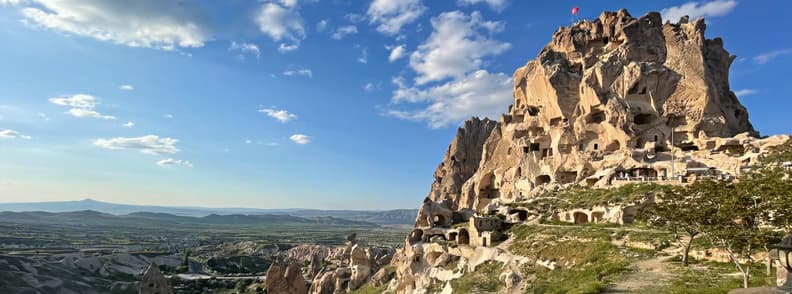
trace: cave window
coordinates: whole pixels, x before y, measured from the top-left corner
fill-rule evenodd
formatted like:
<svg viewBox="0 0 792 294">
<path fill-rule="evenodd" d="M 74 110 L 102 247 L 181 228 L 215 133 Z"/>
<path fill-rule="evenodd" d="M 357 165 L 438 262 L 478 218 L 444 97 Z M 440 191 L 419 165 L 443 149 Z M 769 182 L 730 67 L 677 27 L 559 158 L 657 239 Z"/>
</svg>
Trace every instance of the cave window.
<svg viewBox="0 0 792 294">
<path fill-rule="evenodd" d="M 546 184 L 552 181 L 549 175 L 541 175 L 537 177 L 536 176 L 535 182 L 537 186 Z"/>
<path fill-rule="evenodd" d="M 598 143 L 594 143 L 593 148 L 593 150 L 598 150 Z"/>
<path fill-rule="evenodd" d="M 607 45 L 609 41 L 609 38 L 604 38 L 603 42 L 604 42 L 605 45 Z"/>
<path fill-rule="evenodd" d="M 645 95 L 647 93 L 647 89 L 646 87 L 642 87 L 640 92 L 639 94 Z"/>
<path fill-rule="evenodd" d="M 527 109 L 529 116 L 538 116 L 540 109 L 537 107 L 533 106 L 529 106 Z"/>
<path fill-rule="evenodd" d="M 511 155 L 512 148 L 510 146 L 507 151 L 507 155 Z"/>
<path fill-rule="evenodd" d="M 654 142 L 658 142 L 658 136 L 656 135 L 654 135 Z"/>
<path fill-rule="evenodd" d="M 650 123 L 654 120 L 654 116 L 651 114 L 637 114 L 634 118 L 634 122 L 637 124 L 642 125 Z"/>
<path fill-rule="evenodd" d="M 605 113 L 601 111 L 598 111 L 594 112 L 589 116 L 588 123 L 590 123 L 594 124 L 603 122 L 605 119 Z"/>
</svg>

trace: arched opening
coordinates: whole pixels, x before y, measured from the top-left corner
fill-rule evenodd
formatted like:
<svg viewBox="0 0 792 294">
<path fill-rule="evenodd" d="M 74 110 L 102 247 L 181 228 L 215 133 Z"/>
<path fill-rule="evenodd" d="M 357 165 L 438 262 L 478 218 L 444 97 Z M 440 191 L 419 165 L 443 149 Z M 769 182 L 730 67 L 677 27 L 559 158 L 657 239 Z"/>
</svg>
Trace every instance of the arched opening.
<svg viewBox="0 0 792 294">
<path fill-rule="evenodd" d="M 409 243 L 412 244 L 422 241 L 423 235 L 423 230 L 419 229 L 415 229 L 410 233 L 409 238 Z"/>
<path fill-rule="evenodd" d="M 535 183 L 538 186 L 546 184 L 551 182 L 551 177 L 548 175 L 541 175 L 537 177 L 536 176 Z"/>
<path fill-rule="evenodd" d="M 522 176 L 521 167 L 518 167 L 516 171 L 515 176 L 518 178 Z"/>
<path fill-rule="evenodd" d="M 448 239 L 446 240 L 457 240 L 457 238 L 458 232 L 450 232 L 448 236 Z"/>
<path fill-rule="evenodd" d="M 517 220 L 521 221 L 522 222 L 526 221 L 528 216 L 528 212 L 524 210 L 520 209 L 517 209 L 512 211 L 512 214 L 517 214 Z"/>
<path fill-rule="evenodd" d="M 468 231 L 465 229 L 460 229 L 458 233 L 457 239 L 457 243 L 460 245 L 469 245 L 470 239 Z"/>
<path fill-rule="evenodd" d="M 600 222 L 603 220 L 604 216 L 604 212 L 598 211 L 596 212 L 592 212 L 591 216 L 592 218 L 592 222 Z"/>
<path fill-rule="evenodd" d="M 434 215 L 433 220 L 433 226 L 442 226 L 446 224 L 446 220 L 444 216 L 440 215 Z"/>
<path fill-rule="evenodd" d="M 599 145 L 597 144 L 599 143 L 594 143 L 593 146 L 593 150 L 596 150 L 594 151 L 598 150 Z"/>
<path fill-rule="evenodd" d="M 487 237 L 483 237 L 482 240 L 482 246 L 486 247 L 490 244 L 488 244 L 488 240 Z"/>
<path fill-rule="evenodd" d="M 581 224 L 588 223 L 588 215 L 582 212 L 575 212 L 573 215 L 575 225 L 576 224 Z"/>
</svg>

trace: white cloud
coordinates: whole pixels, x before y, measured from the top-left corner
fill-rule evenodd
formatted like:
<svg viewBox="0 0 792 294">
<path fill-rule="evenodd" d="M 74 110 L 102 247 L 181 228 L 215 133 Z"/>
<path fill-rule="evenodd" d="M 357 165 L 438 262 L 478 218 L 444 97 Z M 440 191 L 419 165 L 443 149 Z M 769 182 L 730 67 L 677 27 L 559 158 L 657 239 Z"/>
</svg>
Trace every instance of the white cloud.
<svg viewBox="0 0 792 294">
<path fill-rule="evenodd" d="M 377 24 L 377 30 L 387 35 L 394 35 L 398 34 L 403 26 L 415 21 L 426 11 L 426 7 L 421 2 L 421 0 L 373 0 L 366 12 L 372 24 Z"/>
<path fill-rule="evenodd" d="M 336 30 L 330 37 L 336 40 L 340 40 L 344 38 L 345 36 L 358 33 L 357 27 L 354 25 L 350 25 L 342 27 L 341 27 Z"/>
<path fill-rule="evenodd" d="M 416 121 L 427 121 L 432 128 L 439 128 L 457 123 L 472 116 L 483 116 L 495 118 L 513 101 L 512 92 L 512 78 L 502 73 L 490 73 L 485 70 L 479 70 L 471 73 L 462 78 L 429 88 L 408 87 L 403 79 L 397 77 L 393 82 L 399 88 L 393 92 L 392 104 L 412 103 L 420 104 L 423 108 L 408 110 L 387 110 L 386 114 L 400 118 Z"/>
<path fill-rule="evenodd" d="M 95 97 L 85 94 L 75 94 L 77 95 L 53 97 L 49 99 L 50 102 L 57 105 L 74 107 L 77 108 L 94 108 L 97 104 Z"/>
<path fill-rule="evenodd" d="M 349 13 L 344 16 L 344 18 L 347 20 L 353 23 L 358 23 L 365 20 L 365 16 L 360 14 L 354 13 Z"/>
<path fill-rule="evenodd" d="M 295 143 L 298 144 L 303 145 L 307 144 L 311 142 L 311 138 L 309 136 L 302 134 L 295 134 L 289 137 L 289 139 Z"/>
<path fill-rule="evenodd" d="M 759 91 L 757 91 L 753 89 L 742 89 L 734 91 L 735 95 L 739 98 L 740 97 L 752 95 L 757 93 Z"/>
<path fill-rule="evenodd" d="M 787 48 L 785 49 L 777 50 L 761 54 L 754 57 L 754 61 L 760 64 L 764 64 L 767 63 L 776 58 L 785 55 L 792 54 L 792 48 Z"/>
<path fill-rule="evenodd" d="M 364 90 L 368 92 L 371 92 L 381 90 L 381 88 L 382 88 L 380 83 L 375 84 L 371 82 L 367 82 L 363 87 Z"/>
<path fill-rule="evenodd" d="M 281 123 L 285 123 L 292 120 L 297 119 L 296 115 L 292 113 L 290 113 L 286 110 L 280 110 L 265 108 L 258 110 L 258 112 L 264 113 L 268 116 L 273 118 L 281 122 Z"/>
<path fill-rule="evenodd" d="M 418 46 L 417 50 L 410 55 L 410 66 L 417 72 L 416 83 L 423 84 L 433 81 L 439 81 L 449 77 L 461 78 L 471 71 L 482 67 L 482 57 L 503 53 L 512 46 L 508 43 L 491 39 L 492 34 L 502 31 L 504 26 L 503 22 L 485 21 L 479 12 L 472 12 L 469 17 L 460 11 L 444 12 L 430 21 L 434 30 L 427 40 Z"/>
<path fill-rule="evenodd" d="M 77 94 L 75 95 L 68 95 L 50 98 L 49 100 L 52 104 L 73 107 L 66 112 L 69 114 L 76 117 L 87 117 L 111 120 L 116 119 L 114 116 L 104 115 L 96 111 L 95 108 L 98 104 L 95 97 L 85 94 Z"/>
<path fill-rule="evenodd" d="M 169 119 L 173 119 L 174 117 L 174 115 L 170 114 L 167 114 L 163 115 L 163 117 Z"/>
<path fill-rule="evenodd" d="M 26 1 L 27 0 L 0 0 L 0 4 L 14 5 L 22 3 Z"/>
<path fill-rule="evenodd" d="M 254 142 L 252 140 L 248 139 L 243 142 L 246 144 L 251 144 Z"/>
<path fill-rule="evenodd" d="M 45 113 L 43 113 L 40 112 L 36 114 L 41 118 L 46 121 L 49 121 L 50 120 L 49 116 Z"/>
<path fill-rule="evenodd" d="M 280 0 L 280 2 L 283 6 L 288 7 L 294 7 L 296 6 L 298 1 L 296 0 Z"/>
<path fill-rule="evenodd" d="M 172 50 L 178 47 L 202 47 L 211 36 L 205 26 L 206 20 L 197 2 L 174 0 L 136 0 L 132 6 L 128 1 L 118 0 L 30 0 L 31 5 L 20 10 L 25 23 L 69 34 L 90 37 L 95 39 L 133 47 L 142 47 Z"/>
<path fill-rule="evenodd" d="M 278 48 L 278 51 L 282 53 L 290 52 L 298 49 L 299 48 L 299 44 L 295 43 L 295 44 L 288 45 L 285 43 L 281 43 Z"/>
<path fill-rule="evenodd" d="M 68 113 L 73 116 L 78 117 L 86 117 L 95 118 L 99 119 L 112 120 L 116 119 L 116 117 L 108 115 L 103 115 L 99 113 L 92 109 L 80 108 L 72 108 L 66 113 Z"/>
<path fill-rule="evenodd" d="M 669 7 L 661 10 L 661 14 L 663 19 L 675 22 L 683 16 L 688 15 L 692 20 L 701 17 L 709 17 L 722 16 L 727 14 L 734 10 L 738 3 L 736 0 L 714 0 L 716 1 L 702 2 L 693 1 L 677 6 Z"/>
<path fill-rule="evenodd" d="M 179 140 L 167 137 L 161 138 L 155 135 L 146 135 L 148 136 L 136 137 L 119 137 L 107 139 L 98 139 L 94 141 L 94 145 L 105 149 L 122 150 L 136 150 L 142 153 L 151 155 L 172 154 L 180 151 L 175 145 Z"/>
<path fill-rule="evenodd" d="M 405 56 L 406 52 L 406 46 L 404 45 L 399 45 L 397 46 L 391 47 L 389 48 L 391 51 L 388 58 L 389 62 L 393 62 Z"/>
<path fill-rule="evenodd" d="M 361 50 L 361 54 L 359 58 L 357 60 L 358 62 L 363 64 L 367 64 L 368 60 L 368 54 L 367 47 L 363 47 Z"/>
<path fill-rule="evenodd" d="M 300 41 L 305 38 L 305 30 L 303 24 L 303 19 L 295 7 L 281 6 L 275 3 L 264 3 L 255 16 L 255 21 L 258 25 L 259 29 L 273 40 L 277 42 L 284 40 L 292 44 L 280 43 L 279 52 L 286 52 L 296 50 L 299 46 Z"/>
<path fill-rule="evenodd" d="M 283 75 L 288 76 L 294 76 L 298 75 L 305 76 L 311 78 L 312 76 L 312 70 L 308 69 L 300 68 L 294 68 L 292 69 L 288 69 L 283 72 Z"/>
<path fill-rule="evenodd" d="M 176 166 L 183 166 L 191 168 L 193 167 L 193 165 L 190 161 L 173 159 L 174 158 L 168 158 L 166 159 L 160 160 L 155 163 L 159 166 L 165 167 Z"/>
<path fill-rule="evenodd" d="M 317 21 L 316 27 L 316 31 L 321 32 L 322 32 L 327 28 L 328 22 L 327 20 L 322 20 L 318 22 Z"/>
<path fill-rule="evenodd" d="M 485 3 L 492 9 L 498 12 L 501 12 L 508 5 L 508 1 L 506 0 L 457 0 L 457 4 L 461 6 L 467 6 L 476 4 L 481 3 Z"/>
<path fill-rule="evenodd" d="M 134 87 L 131 85 L 123 85 L 119 86 L 119 89 L 125 91 L 130 91 L 134 90 Z"/>
<path fill-rule="evenodd" d="M 23 135 L 16 131 L 8 129 L 7 129 L 0 131 L 0 138 L 7 139 L 15 139 L 13 138 L 25 139 L 27 140 L 32 138 L 32 137 L 25 135 Z"/>
<path fill-rule="evenodd" d="M 127 128 L 131 128 L 135 126 L 135 124 L 134 123 L 130 121 L 131 122 L 128 122 L 122 125 L 123 126 Z"/>
<path fill-rule="evenodd" d="M 240 52 L 239 56 L 243 57 L 245 53 L 249 54 L 254 55 L 257 59 L 260 58 L 260 51 L 257 45 L 250 43 L 238 43 L 234 41 L 233 40 L 228 50 L 234 52 L 232 51 Z"/>
</svg>

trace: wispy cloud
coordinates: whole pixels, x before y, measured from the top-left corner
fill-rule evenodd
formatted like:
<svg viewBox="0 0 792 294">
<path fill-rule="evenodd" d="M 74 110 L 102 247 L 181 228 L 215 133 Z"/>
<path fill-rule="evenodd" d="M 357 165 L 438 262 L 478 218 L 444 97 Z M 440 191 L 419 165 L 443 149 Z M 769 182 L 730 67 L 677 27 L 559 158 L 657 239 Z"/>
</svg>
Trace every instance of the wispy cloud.
<svg viewBox="0 0 792 294">
<path fill-rule="evenodd" d="M 7 139 L 14 139 L 16 138 L 23 139 L 27 140 L 32 138 L 31 136 L 23 135 L 18 132 L 10 129 L 0 130 L 0 138 Z"/>
<path fill-rule="evenodd" d="M 354 25 L 349 25 L 338 28 L 330 37 L 336 40 L 340 40 L 344 38 L 344 37 L 348 35 L 357 34 L 358 32 L 357 27 Z"/>
<path fill-rule="evenodd" d="M 311 141 L 311 137 L 307 135 L 303 134 L 295 134 L 289 137 L 289 139 L 295 143 L 298 144 L 302 145 L 309 144 Z"/>
<path fill-rule="evenodd" d="M 136 137 L 119 137 L 107 139 L 98 139 L 94 141 L 94 145 L 102 148 L 116 150 L 136 150 L 142 153 L 152 155 L 173 154 L 181 151 L 175 146 L 178 140 L 176 139 L 165 137 L 161 138 L 155 135 L 146 135 L 148 136 Z"/>
<path fill-rule="evenodd" d="M 503 11 L 506 6 L 508 5 L 508 1 L 506 0 L 457 0 L 457 4 L 461 6 L 468 6 L 481 3 L 486 3 L 491 9 L 496 11 L 499 12 Z"/>
<path fill-rule="evenodd" d="M 661 14 L 663 19 L 675 22 L 683 16 L 688 15 L 692 20 L 701 17 L 709 17 L 722 16 L 732 12 L 738 3 L 736 0 L 714 0 L 716 1 L 703 2 L 693 1 L 677 6 L 669 7 L 661 10 Z"/>
<path fill-rule="evenodd" d="M 363 64 L 367 64 L 368 60 L 368 52 L 367 47 L 362 47 L 361 50 L 361 54 L 358 58 L 357 60 L 358 62 Z"/>
<path fill-rule="evenodd" d="M 68 34 L 89 37 L 99 40 L 134 47 L 142 47 L 172 50 L 178 47 L 202 47 L 210 37 L 206 17 L 197 2 L 174 0 L 137 0 L 133 9 L 124 1 L 86 0 L 36 0 L 20 1 L 14 0 L 9 2 L 30 4 L 20 10 L 24 20 L 29 25 L 41 27 Z"/>
<path fill-rule="evenodd" d="M 259 110 L 257 111 L 263 113 L 264 113 L 268 116 L 273 118 L 281 122 L 281 123 L 285 123 L 298 118 L 297 117 L 296 115 L 286 110 L 279 110 L 268 108 L 264 108 Z"/>
<path fill-rule="evenodd" d="M 400 32 L 402 27 L 417 20 L 427 9 L 421 2 L 421 0 L 375 0 L 371 2 L 367 12 L 371 24 L 377 24 L 377 30 L 387 35 L 396 35 Z"/>
<path fill-rule="evenodd" d="M 283 6 L 276 3 L 264 3 L 257 12 L 254 21 L 258 24 L 259 30 L 268 36 L 274 41 L 279 42 L 284 41 L 278 48 L 280 52 L 287 52 L 295 50 L 299 47 L 301 40 L 305 39 L 305 33 L 304 22 L 296 6 L 291 6 L 287 4 Z"/>
<path fill-rule="evenodd" d="M 293 69 L 288 69 L 283 72 L 283 75 L 288 76 L 303 76 L 307 77 L 312 78 L 312 70 L 303 68 L 291 68 Z"/>
<path fill-rule="evenodd" d="M 125 91 L 133 91 L 134 89 L 135 88 L 131 85 L 126 84 L 124 85 L 119 86 L 119 89 Z"/>
<path fill-rule="evenodd" d="M 237 57 L 244 58 L 244 54 L 249 54 L 255 56 L 257 59 L 260 58 L 260 51 L 257 45 L 250 43 L 238 43 L 233 40 L 228 50 L 234 52 L 238 53 Z"/>
<path fill-rule="evenodd" d="M 190 161 L 174 159 L 172 158 L 168 158 L 166 159 L 160 160 L 156 162 L 157 165 L 163 167 L 182 166 L 191 168 L 194 166 L 193 165 Z"/>
<path fill-rule="evenodd" d="M 68 95 L 50 98 L 49 101 L 53 104 L 72 107 L 66 112 L 69 114 L 76 117 L 86 117 L 110 120 L 116 119 L 116 117 L 109 115 L 104 115 L 96 111 L 95 108 L 98 104 L 95 97 L 85 94 L 78 94 L 74 95 Z"/>
<path fill-rule="evenodd" d="M 399 45 L 395 46 L 386 46 L 386 50 L 387 49 L 391 50 L 388 58 L 389 62 L 393 62 L 405 56 L 406 54 L 406 46 L 404 45 Z"/>
<path fill-rule="evenodd" d="M 785 48 L 787 49 L 782 49 L 768 52 L 758 55 L 754 57 L 754 61 L 760 64 L 764 64 L 769 62 L 776 58 L 780 57 L 785 55 L 792 54 L 792 48 Z"/>
<path fill-rule="evenodd" d="M 134 123 L 130 121 L 131 122 L 128 122 L 122 125 L 123 126 L 127 128 L 131 128 L 135 126 L 135 124 Z"/>
<path fill-rule="evenodd" d="M 754 89 L 741 89 L 739 90 L 734 91 L 734 92 L 737 97 L 740 97 L 752 95 L 757 93 L 758 91 Z"/>
</svg>

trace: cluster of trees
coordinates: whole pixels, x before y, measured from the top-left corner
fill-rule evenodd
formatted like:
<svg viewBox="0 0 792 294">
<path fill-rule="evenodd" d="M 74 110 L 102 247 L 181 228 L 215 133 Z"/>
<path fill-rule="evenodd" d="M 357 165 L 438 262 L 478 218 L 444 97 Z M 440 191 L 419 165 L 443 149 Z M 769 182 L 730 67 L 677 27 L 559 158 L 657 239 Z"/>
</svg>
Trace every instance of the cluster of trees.
<svg viewBox="0 0 792 294">
<path fill-rule="evenodd" d="M 690 248 L 694 239 L 703 237 L 711 244 L 725 251 L 742 274 L 744 287 L 748 286 L 755 254 L 760 251 L 766 251 L 792 228 L 792 174 L 789 164 L 792 160 L 792 141 L 775 148 L 766 156 L 760 159 L 760 164 L 752 167 L 738 179 L 731 181 L 700 180 L 686 186 L 670 187 L 663 187 L 662 197 L 650 214 L 650 220 L 652 224 L 664 226 L 674 232 L 677 240 L 684 249 L 682 263 L 687 267 Z"/>
</svg>

